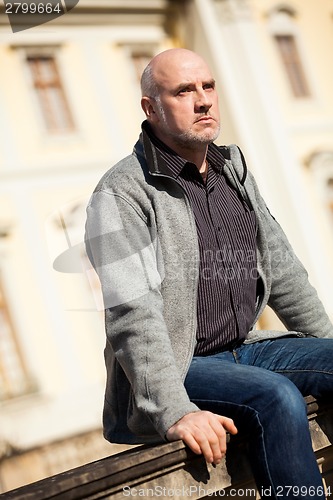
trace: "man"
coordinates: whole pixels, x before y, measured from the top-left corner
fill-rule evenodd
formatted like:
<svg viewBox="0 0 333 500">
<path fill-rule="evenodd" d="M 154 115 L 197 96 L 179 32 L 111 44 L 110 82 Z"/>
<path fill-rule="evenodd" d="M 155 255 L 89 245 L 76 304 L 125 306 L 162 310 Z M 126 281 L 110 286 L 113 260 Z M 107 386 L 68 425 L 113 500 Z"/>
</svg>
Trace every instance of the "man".
<svg viewBox="0 0 333 500">
<path fill-rule="evenodd" d="M 104 296 L 107 340 L 105 352 L 107 375 L 104 414 L 105 437 L 112 442 L 139 443 L 182 439 L 194 452 L 203 454 L 207 462 L 219 463 L 226 452 L 226 433 L 247 433 L 254 476 L 259 489 L 271 488 L 273 497 L 299 496 L 303 498 L 324 498 L 321 478 L 312 449 L 303 396 L 311 394 L 317 397 L 332 395 L 333 328 L 302 265 L 297 259 L 280 227 L 268 211 L 237 147 L 218 147 L 212 143 L 219 135 L 220 122 L 215 82 L 207 65 L 196 53 L 183 49 L 171 49 L 156 56 L 144 71 L 142 78 L 142 107 L 146 117 L 140 138 L 132 154 L 107 172 L 97 186 L 87 209 L 87 251 L 101 281 Z M 267 303 L 274 309 L 287 327 L 287 332 L 255 331 L 254 326 Z M 289 491 L 285 486 L 304 487 L 297 496 L 297 488 Z"/>
</svg>

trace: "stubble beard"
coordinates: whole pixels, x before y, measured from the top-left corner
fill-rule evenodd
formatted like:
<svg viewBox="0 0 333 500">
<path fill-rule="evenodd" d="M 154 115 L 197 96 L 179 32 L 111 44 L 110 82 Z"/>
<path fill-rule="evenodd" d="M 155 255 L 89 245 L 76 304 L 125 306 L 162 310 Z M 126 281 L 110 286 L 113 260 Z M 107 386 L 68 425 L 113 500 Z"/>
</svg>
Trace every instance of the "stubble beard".
<svg viewBox="0 0 333 500">
<path fill-rule="evenodd" d="M 175 133 L 171 132 L 167 123 L 166 116 L 163 108 L 160 102 L 156 99 L 157 104 L 159 108 L 162 128 L 161 126 L 162 131 L 167 135 L 172 138 L 175 143 L 185 149 L 192 150 L 196 150 L 200 146 L 206 145 L 210 144 L 216 140 L 219 135 L 220 131 L 220 125 L 221 124 L 217 123 L 217 129 L 208 129 L 201 132 L 195 132 L 192 130 L 188 130 L 181 133 Z"/>
<path fill-rule="evenodd" d="M 181 134 L 174 134 L 173 138 L 177 144 L 188 149 L 195 149 L 199 146 L 206 145 L 210 144 L 216 140 L 219 135 L 220 131 L 220 126 L 218 125 L 217 129 L 211 129 L 205 130 L 201 132 L 196 133 L 191 130 L 186 131 Z"/>
</svg>

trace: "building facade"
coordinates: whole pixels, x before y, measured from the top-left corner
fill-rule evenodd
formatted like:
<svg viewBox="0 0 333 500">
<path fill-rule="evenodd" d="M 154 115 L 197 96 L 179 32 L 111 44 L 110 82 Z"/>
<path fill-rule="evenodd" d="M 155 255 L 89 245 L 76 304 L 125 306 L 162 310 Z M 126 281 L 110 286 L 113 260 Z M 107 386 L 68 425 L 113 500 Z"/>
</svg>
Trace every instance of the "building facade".
<svg viewBox="0 0 333 500">
<path fill-rule="evenodd" d="M 86 202 L 101 175 L 121 158 L 130 153 L 139 133 L 143 114 L 140 108 L 139 78 L 142 70 L 153 55 L 167 48 L 181 46 L 195 50 L 207 59 L 215 76 L 220 95 L 222 130 L 218 143 L 239 143 L 272 212 L 282 225 L 309 273 L 332 319 L 333 309 L 330 294 L 333 270 L 333 73 L 330 63 L 330 49 L 333 45 L 333 0 L 183 0 L 81 0 L 73 10 L 49 23 L 16 33 L 12 33 L 4 8 L 0 5 L 0 130 L 0 451 L 0 491 L 4 491 L 115 452 L 122 448 L 105 443 L 101 435 L 101 413 L 105 379 L 103 355 L 104 337 L 102 309 L 97 279 L 87 264 L 82 245 Z M 274 327 L 279 322 L 268 310 L 261 319 L 262 327 Z"/>
</svg>

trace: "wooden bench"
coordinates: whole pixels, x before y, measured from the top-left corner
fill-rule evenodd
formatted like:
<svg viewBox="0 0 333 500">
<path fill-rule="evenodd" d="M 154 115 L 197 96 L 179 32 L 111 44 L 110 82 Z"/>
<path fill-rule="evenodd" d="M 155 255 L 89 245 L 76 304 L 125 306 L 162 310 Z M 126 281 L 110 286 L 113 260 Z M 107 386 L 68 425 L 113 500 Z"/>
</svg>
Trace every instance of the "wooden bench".
<svg viewBox="0 0 333 500">
<path fill-rule="evenodd" d="M 213 492 L 222 491 L 214 497 L 231 496 L 236 499 L 247 496 L 255 498 L 256 493 L 249 463 L 243 448 L 246 443 L 230 441 L 227 456 L 227 467 L 225 461 L 216 467 L 206 464 L 203 458 L 194 454 L 180 441 L 153 446 L 140 446 L 19 488 L 0 495 L 0 499 L 31 500 L 41 500 L 60 499 L 69 500 L 88 499 L 93 500 L 111 498 L 115 500 L 128 497 L 151 498 L 165 497 L 183 499 L 210 498 Z M 326 486 L 330 488 L 333 496 L 333 403 L 324 402 L 320 403 L 313 398 L 306 398 L 308 411 L 309 423 L 313 444 Z"/>
</svg>

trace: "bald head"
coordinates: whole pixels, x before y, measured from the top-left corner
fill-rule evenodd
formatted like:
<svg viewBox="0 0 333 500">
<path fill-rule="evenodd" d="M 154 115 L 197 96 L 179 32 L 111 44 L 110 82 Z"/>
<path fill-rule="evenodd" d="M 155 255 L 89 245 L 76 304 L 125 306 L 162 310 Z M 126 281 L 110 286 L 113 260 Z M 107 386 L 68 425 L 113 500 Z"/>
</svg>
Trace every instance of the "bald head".
<svg viewBox="0 0 333 500">
<path fill-rule="evenodd" d="M 173 48 L 160 53 L 152 59 L 143 72 L 141 79 L 141 88 L 142 96 L 158 97 L 161 86 L 167 82 L 170 74 L 177 70 L 182 66 L 190 65 L 196 62 L 208 67 L 204 60 L 196 53 L 190 50 L 182 48 Z"/>
</svg>

